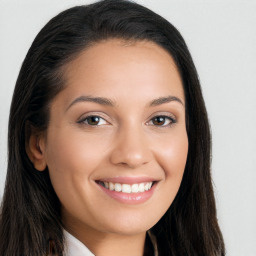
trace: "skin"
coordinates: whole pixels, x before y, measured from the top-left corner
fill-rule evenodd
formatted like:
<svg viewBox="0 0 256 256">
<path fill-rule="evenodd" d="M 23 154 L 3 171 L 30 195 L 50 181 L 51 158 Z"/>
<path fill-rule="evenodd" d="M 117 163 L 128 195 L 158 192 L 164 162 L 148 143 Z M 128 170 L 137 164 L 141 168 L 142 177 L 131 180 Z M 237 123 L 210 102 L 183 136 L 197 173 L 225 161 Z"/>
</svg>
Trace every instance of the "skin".
<svg viewBox="0 0 256 256">
<path fill-rule="evenodd" d="M 65 89 L 56 96 L 50 107 L 50 122 L 47 130 L 42 136 L 32 135 L 29 144 L 29 156 L 37 170 L 42 171 L 48 166 L 52 184 L 61 202 L 63 221 L 66 229 L 86 245 L 96 256 L 107 255 L 143 255 L 145 233 L 160 219 L 170 206 L 178 191 L 184 171 L 188 149 L 188 141 L 185 120 L 185 102 L 184 93 L 180 76 L 172 58 L 165 50 L 151 42 L 143 41 L 130 43 L 115 39 L 111 39 L 96 44 L 85 50 L 74 60 L 65 67 Z M 139 177 L 151 177 L 157 182 L 152 196 L 145 202 L 137 204 L 128 204 L 117 201 L 102 191 L 96 181 L 116 177 Z M 74 101 L 79 97 L 88 95 L 92 97 L 103 97 L 115 102 L 115 107 L 87 101 Z M 176 97 L 177 99 L 150 107 L 150 102 L 161 97 Z M 87 115 L 101 116 L 100 122 L 96 125 L 89 125 Z M 155 122 L 154 116 L 169 116 L 176 121 L 165 118 L 163 123 Z"/>
</svg>

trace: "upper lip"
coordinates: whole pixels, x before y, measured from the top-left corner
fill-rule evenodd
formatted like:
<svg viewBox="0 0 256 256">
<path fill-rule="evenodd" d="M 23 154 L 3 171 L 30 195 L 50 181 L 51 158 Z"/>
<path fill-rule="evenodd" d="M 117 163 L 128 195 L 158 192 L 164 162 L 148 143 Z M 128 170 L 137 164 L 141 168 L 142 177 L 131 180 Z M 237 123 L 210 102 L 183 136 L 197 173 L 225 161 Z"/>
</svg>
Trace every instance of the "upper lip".
<svg viewBox="0 0 256 256">
<path fill-rule="evenodd" d="M 109 182 L 115 183 L 128 184 L 134 184 L 146 182 L 150 182 L 159 181 L 155 179 L 155 178 L 143 176 L 118 176 L 120 177 L 115 177 L 99 179 L 96 181 Z"/>
</svg>

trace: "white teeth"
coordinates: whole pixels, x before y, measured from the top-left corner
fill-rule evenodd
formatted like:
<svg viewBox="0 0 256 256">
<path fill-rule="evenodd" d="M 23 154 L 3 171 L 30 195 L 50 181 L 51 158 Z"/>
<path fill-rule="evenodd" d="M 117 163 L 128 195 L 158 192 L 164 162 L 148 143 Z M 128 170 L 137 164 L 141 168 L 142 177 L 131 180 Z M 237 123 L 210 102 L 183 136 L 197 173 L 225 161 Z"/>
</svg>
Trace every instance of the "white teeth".
<svg viewBox="0 0 256 256">
<path fill-rule="evenodd" d="M 115 191 L 125 193 L 137 193 L 147 191 L 151 189 L 153 182 L 149 182 L 136 184 L 122 184 L 118 183 L 106 182 L 105 181 L 100 183 L 100 184 L 104 185 L 104 187 L 112 191 Z"/>
<path fill-rule="evenodd" d="M 122 191 L 122 185 L 119 183 L 115 183 L 115 191 L 119 192 Z"/>
<path fill-rule="evenodd" d="M 152 182 L 148 183 L 146 183 L 145 188 L 146 191 L 148 191 L 151 187 L 152 186 Z"/>
<path fill-rule="evenodd" d="M 125 193 L 131 193 L 132 189 L 130 185 L 126 184 L 123 184 L 122 187 L 122 192 Z"/>
<path fill-rule="evenodd" d="M 110 182 L 109 183 L 108 189 L 113 191 L 114 189 L 115 191 L 115 187 L 114 183 Z M 104 184 L 105 184 L 105 183 L 104 182 Z M 107 189 L 107 186 L 106 187 Z"/>
<path fill-rule="evenodd" d="M 139 192 L 144 192 L 145 188 L 144 183 L 140 183 L 138 188 L 139 190 Z"/>
<path fill-rule="evenodd" d="M 139 187 L 138 184 L 133 184 L 131 187 L 133 193 L 137 193 L 139 191 Z"/>
</svg>

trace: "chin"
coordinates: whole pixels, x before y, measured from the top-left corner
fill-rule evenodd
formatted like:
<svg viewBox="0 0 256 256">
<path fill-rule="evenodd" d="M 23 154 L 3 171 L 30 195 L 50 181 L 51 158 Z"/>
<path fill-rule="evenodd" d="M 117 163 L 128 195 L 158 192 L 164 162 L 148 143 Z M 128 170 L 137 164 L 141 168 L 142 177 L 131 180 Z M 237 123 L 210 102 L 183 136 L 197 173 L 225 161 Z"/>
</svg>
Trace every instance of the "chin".
<svg viewBox="0 0 256 256">
<path fill-rule="evenodd" d="M 131 215 L 126 215 L 124 214 L 120 216 L 113 216 L 110 221 L 105 219 L 104 226 L 104 232 L 117 234 L 124 235 L 134 235 L 139 234 L 145 232 L 155 225 L 159 220 L 161 216 L 153 218 L 152 219 L 152 215 L 149 214 L 146 216 L 151 218 L 145 218 L 145 215 L 139 216 L 137 216 L 139 215 L 135 213 Z"/>
</svg>

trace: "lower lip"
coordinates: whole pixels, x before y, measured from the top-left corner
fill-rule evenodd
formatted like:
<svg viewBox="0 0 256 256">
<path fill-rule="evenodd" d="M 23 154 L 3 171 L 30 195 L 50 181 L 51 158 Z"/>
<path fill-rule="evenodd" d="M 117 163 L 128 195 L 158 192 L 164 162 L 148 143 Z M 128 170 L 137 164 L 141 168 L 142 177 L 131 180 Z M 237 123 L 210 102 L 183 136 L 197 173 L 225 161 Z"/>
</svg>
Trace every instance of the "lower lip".
<svg viewBox="0 0 256 256">
<path fill-rule="evenodd" d="M 145 202 L 153 195 L 155 188 L 157 184 L 155 183 L 154 183 L 150 190 L 144 192 L 138 193 L 126 193 L 114 191 L 107 189 L 101 185 L 97 184 L 101 189 L 104 192 L 109 196 L 114 199 L 122 203 L 129 204 L 140 204 Z"/>
</svg>

